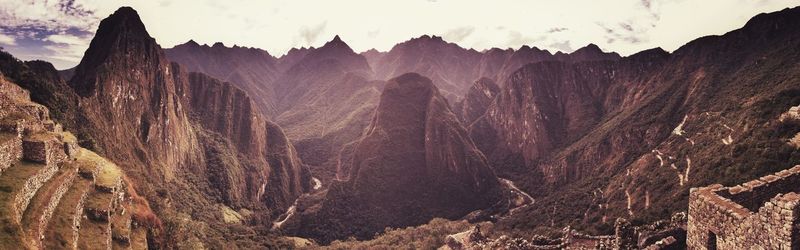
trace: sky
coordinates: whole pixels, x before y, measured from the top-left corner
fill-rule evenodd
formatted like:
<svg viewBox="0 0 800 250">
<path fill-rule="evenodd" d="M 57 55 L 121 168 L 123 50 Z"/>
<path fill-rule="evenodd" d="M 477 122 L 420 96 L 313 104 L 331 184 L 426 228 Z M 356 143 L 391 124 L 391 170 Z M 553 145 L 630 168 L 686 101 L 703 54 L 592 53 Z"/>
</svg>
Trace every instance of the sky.
<svg viewBox="0 0 800 250">
<path fill-rule="evenodd" d="M 406 0 L 402 1 L 358 0 L 335 1 L 267 0 L 149 0 L 145 1 L 99 0 L 0 0 L 0 46 L 22 60 L 47 60 L 61 70 L 76 66 L 89 44 L 100 21 L 121 6 L 130 6 L 137 10 L 149 32 L 163 48 L 169 48 L 192 39 L 201 44 L 223 43 L 228 46 L 260 47 L 275 56 L 281 56 L 293 47 L 320 46 L 338 35 L 358 53 L 373 48 L 382 51 L 390 50 L 395 44 L 423 35 L 438 35 L 463 47 L 481 50 L 492 48 L 517 48 L 528 45 L 551 51 L 571 52 L 590 43 L 596 44 L 604 50 L 628 55 L 657 46 L 671 52 L 691 40 L 708 35 L 719 35 L 741 27 L 754 15 L 800 5 L 800 0 L 497 0 L 488 1 L 468 0 Z"/>
</svg>

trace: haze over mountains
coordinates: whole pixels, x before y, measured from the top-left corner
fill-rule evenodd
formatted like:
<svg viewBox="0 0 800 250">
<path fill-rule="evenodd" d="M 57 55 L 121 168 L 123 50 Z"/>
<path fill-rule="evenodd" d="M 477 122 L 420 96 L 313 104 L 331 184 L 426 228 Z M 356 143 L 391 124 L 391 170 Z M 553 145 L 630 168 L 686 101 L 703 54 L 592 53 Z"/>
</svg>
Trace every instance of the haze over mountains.
<svg viewBox="0 0 800 250">
<path fill-rule="evenodd" d="M 164 50 L 148 33 L 135 9 L 123 7 L 103 21 L 79 65 L 68 72 L 57 72 L 47 61 L 23 62 L 4 52 L 0 65 L 3 79 L 30 91 L 31 99 L 49 108 L 54 120 L 75 133 L 79 144 L 116 163 L 166 226 L 147 228 L 150 248 L 250 248 L 291 247 L 290 243 L 339 244 L 350 237 L 365 242 L 382 236 L 386 228 L 422 227 L 435 217 L 475 224 L 490 220 L 495 236 L 528 237 L 535 233 L 559 231 L 566 226 L 594 235 L 611 235 L 617 217 L 643 225 L 668 218 L 687 209 L 689 189 L 716 183 L 733 185 L 800 164 L 800 119 L 785 119 L 796 114 L 800 95 L 800 7 L 756 16 L 741 28 L 722 35 L 698 38 L 672 53 L 656 48 L 623 57 L 590 44 L 569 54 L 528 47 L 474 51 L 426 34 L 396 45 L 390 51 L 355 53 L 338 35 L 321 47 L 293 49 L 279 59 L 260 49 L 201 45 L 193 41 Z"/>
</svg>

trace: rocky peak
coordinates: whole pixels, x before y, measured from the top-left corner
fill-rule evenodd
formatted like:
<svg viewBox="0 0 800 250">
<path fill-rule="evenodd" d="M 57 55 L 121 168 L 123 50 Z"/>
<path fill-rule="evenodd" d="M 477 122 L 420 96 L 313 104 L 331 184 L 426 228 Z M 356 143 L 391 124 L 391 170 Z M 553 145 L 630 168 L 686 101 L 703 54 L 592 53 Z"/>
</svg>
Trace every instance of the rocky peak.
<svg viewBox="0 0 800 250">
<path fill-rule="evenodd" d="M 320 235 L 322 241 L 354 234 L 358 237 L 370 237 L 386 227 L 402 227 L 426 222 L 435 217 L 454 219 L 460 218 L 472 211 L 489 207 L 501 198 L 499 181 L 483 155 L 476 148 L 448 106 L 447 102 L 430 80 L 416 73 L 408 73 L 392 79 L 385 86 L 371 124 L 365 135 L 356 145 L 352 156 L 351 178 L 343 183 L 334 183 L 318 216 L 323 228 L 341 226 L 340 222 L 328 223 L 329 219 L 345 221 L 351 225 L 359 225 L 359 232 L 346 232 L 353 229 L 336 229 L 334 233 Z M 352 218 L 323 218 L 325 214 L 334 213 L 338 211 L 349 211 L 346 216 Z M 340 200 L 348 200 L 353 202 L 344 203 Z"/>
<path fill-rule="evenodd" d="M 131 71 L 141 67 L 152 66 L 154 61 L 158 64 L 166 64 L 163 53 L 154 39 L 150 37 L 136 11 L 129 7 L 122 7 L 107 18 L 102 20 L 96 33 L 75 72 L 75 78 L 70 81 L 70 85 L 79 95 L 84 96 L 93 95 L 97 86 L 97 78 L 83 76 L 93 76 L 102 64 L 106 67 L 123 67 Z"/>
<path fill-rule="evenodd" d="M 336 35 L 332 40 L 326 43 L 326 44 L 319 48 L 320 51 L 339 51 L 339 53 L 346 53 L 350 54 L 351 53 L 355 54 L 355 52 L 341 39 L 339 35 Z"/>
<path fill-rule="evenodd" d="M 194 47 L 199 47 L 200 45 L 192 39 L 191 39 L 184 44 L 183 45 Z"/>
<path fill-rule="evenodd" d="M 574 62 L 581 61 L 590 61 L 613 60 L 617 60 L 621 57 L 615 52 L 606 53 L 602 51 L 596 44 L 591 43 L 586 46 L 579 49 L 569 54 L 570 60 Z"/>
</svg>

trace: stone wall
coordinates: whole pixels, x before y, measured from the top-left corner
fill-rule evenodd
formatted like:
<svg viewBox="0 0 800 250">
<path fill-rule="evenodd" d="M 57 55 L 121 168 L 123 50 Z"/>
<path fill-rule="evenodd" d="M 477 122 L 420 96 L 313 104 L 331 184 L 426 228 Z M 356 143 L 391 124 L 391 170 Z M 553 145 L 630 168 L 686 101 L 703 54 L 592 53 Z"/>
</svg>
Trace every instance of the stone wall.
<svg viewBox="0 0 800 250">
<path fill-rule="evenodd" d="M 6 134 L 0 134 L 0 175 L 2 175 L 2 172 L 16 162 L 22 157 L 22 143 L 21 139 L 18 135 Z"/>
<path fill-rule="evenodd" d="M 798 224 L 800 216 L 800 196 L 797 191 L 800 186 L 800 166 L 770 175 L 733 187 L 724 187 L 718 184 L 700 188 L 693 188 L 690 192 L 687 245 L 689 249 L 750 249 L 756 247 L 761 247 L 767 249 L 798 249 Z"/>
<path fill-rule="evenodd" d="M 22 143 L 23 145 L 23 153 L 25 160 L 50 165 L 62 162 L 68 158 L 64 151 L 64 145 L 59 139 L 54 136 L 48 134 L 46 135 L 38 135 L 24 138 Z"/>
</svg>

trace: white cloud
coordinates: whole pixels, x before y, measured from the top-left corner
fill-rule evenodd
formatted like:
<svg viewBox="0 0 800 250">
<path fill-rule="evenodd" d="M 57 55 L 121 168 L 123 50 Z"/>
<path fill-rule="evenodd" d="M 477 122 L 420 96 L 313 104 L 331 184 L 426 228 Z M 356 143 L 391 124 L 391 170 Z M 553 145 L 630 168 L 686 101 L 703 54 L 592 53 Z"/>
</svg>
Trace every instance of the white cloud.
<svg viewBox="0 0 800 250">
<path fill-rule="evenodd" d="M 48 41 L 58 44 L 71 45 L 84 45 L 89 43 L 91 39 L 91 37 L 87 38 L 71 35 L 65 34 L 53 34 L 44 39 Z"/>
<path fill-rule="evenodd" d="M 151 35 L 164 47 L 170 47 L 193 39 L 200 43 L 222 42 L 226 44 L 264 48 L 274 55 L 281 55 L 294 46 L 320 46 L 337 34 L 358 52 L 374 48 L 385 52 L 397 43 L 426 34 L 443 36 L 447 40 L 465 47 L 481 50 L 493 47 L 512 48 L 528 45 L 551 50 L 571 50 L 594 42 L 605 50 L 627 55 L 657 46 L 671 51 L 696 38 L 707 35 L 720 34 L 740 27 L 751 17 L 762 12 L 770 12 L 798 5 L 798 0 L 623 0 L 607 1 L 585 0 L 558 1 L 538 0 L 443 0 L 433 1 L 419 0 L 397 1 L 353 0 L 336 1 L 310 0 L 303 1 L 287 0 L 258 1 L 254 0 L 204 1 L 190 0 L 156 1 L 108 0 L 74 0 L 47 1 L 43 0 L 0 0 L 0 27 L 15 27 L 32 26 L 45 27 L 57 34 L 70 29 L 94 32 L 101 19 L 108 16 L 121 6 L 130 5 L 137 10 Z M 90 40 L 55 35 L 46 38 L 58 44 L 61 51 L 75 57 L 75 50 L 87 47 Z M 82 42 L 84 47 L 76 47 Z"/>
<path fill-rule="evenodd" d="M 13 36 L 8 35 L 0 33 L 0 45 L 4 45 L 7 46 L 12 45 L 17 45 L 16 40 Z"/>
</svg>

